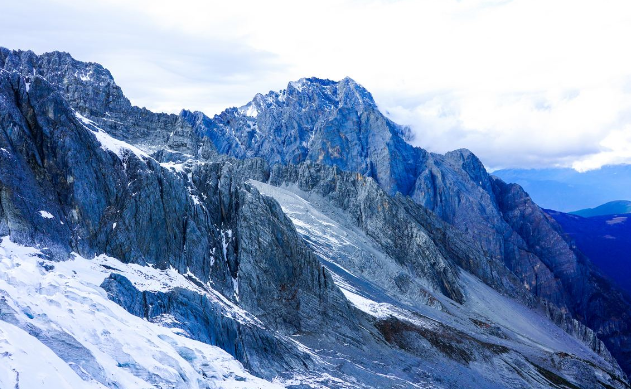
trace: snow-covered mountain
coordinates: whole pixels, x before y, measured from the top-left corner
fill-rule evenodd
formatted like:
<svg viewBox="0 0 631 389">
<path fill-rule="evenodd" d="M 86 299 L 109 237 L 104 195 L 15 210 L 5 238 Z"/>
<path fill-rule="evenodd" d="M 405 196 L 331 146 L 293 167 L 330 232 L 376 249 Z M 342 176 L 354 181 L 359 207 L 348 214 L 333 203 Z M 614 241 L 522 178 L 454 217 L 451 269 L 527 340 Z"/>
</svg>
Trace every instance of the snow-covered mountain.
<svg viewBox="0 0 631 389">
<path fill-rule="evenodd" d="M 465 149 L 439 156 L 405 143 L 410 131 L 383 117 L 368 92 L 349 78 L 338 82 L 310 78 L 290 83 L 286 90 L 256 96 L 252 102 L 211 118 L 185 110 L 179 115 L 156 114 L 131 105 L 106 69 L 97 64 L 77 62 L 65 53 L 34 54 L 0 49 L 0 235 L 3 239 L 0 315 L 7 361 L 2 383 L 14 384 L 19 376 L 31 375 L 27 355 L 41 351 L 51 361 L 38 377 L 63 385 L 119 387 L 257 387 L 261 386 L 357 388 L 480 387 L 630 387 L 623 371 L 629 367 L 629 303 L 564 236 L 559 226 L 533 203 L 523 190 L 488 175 L 479 160 Z M 37 382 L 21 380 L 20 387 L 37 387 Z M 128 333 L 111 333 L 128 325 Z"/>
</svg>

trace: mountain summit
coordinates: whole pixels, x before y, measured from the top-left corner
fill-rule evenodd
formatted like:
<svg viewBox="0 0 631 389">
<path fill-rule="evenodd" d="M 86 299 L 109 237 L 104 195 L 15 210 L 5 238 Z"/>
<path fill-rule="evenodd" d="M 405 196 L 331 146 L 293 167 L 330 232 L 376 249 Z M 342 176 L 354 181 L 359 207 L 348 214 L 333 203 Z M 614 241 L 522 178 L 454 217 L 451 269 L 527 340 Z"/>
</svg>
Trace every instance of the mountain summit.
<svg viewBox="0 0 631 389">
<path fill-rule="evenodd" d="M 131 105 L 106 69 L 97 64 L 79 62 L 63 52 L 42 54 L 0 49 L 0 228 L 3 270 L 0 330 L 52 351 L 57 368 L 96 387 L 221 387 L 226 380 L 248 388 L 276 384 L 288 387 L 513 387 L 630 387 L 623 371 L 630 372 L 629 301 L 576 248 L 553 219 L 543 212 L 520 187 L 489 175 L 477 157 L 466 149 L 436 155 L 406 143 L 410 130 L 394 123 L 380 113 L 369 92 L 347 77 L 339 82 L 310 78 L 289 83 L 285 90 L 256 95 L 250 103 L 209 118 L 201 112 L 182 111 L 179 115 L 158 114 Z M 72 311 L 89 318 L 92 306 L 103 322 L 135 322 L 137 316 L 145 319 L 142 329 L 126 337 L 71 324 L 55 309 L 80 302 Z M 217 346 L 244 365 L 223 374 L 203 369 L 220 363 L 201 359 L 201 355 L 224 355 L 209 346 Z M 12 353 L 34 353 L 35 348 L 22 350 L 16 337 L 9 338 Z M 24 365 L 14 358 L 10 369 L 26 372 Z M 16 386 L 15 374 L 6 374 L 8 385 Z M 56 286 L 66 279 L 67 289 Z"/>
<path fill-rule="evenodd" d="M 407 147 L 403 137 L 409 136 L 409 129 L 396 124 L 381 115 L 370 93 L 348 77 L 338 82 L 313 78 L 305 78 L 288 84 L 287 89 L 262 95 L 256 95 L 252 101 L 243 107 L 228 109 L 210 119 L 200 112 L 190 113 L 186 111 L 182 113 L 195 132 L 211 139 L 218 152 L 240 158 L 262 157 L 271 164 L 299 163 L 307 161 L 337 166 L 344 170 L 357 172 L 375 177 L 388 191 L 406 193 L 410 191 L 412 183 L 402 179 L 405 171 L 417 168 L 414 163 L 424 151 Z M 397 161 L 390 161 L 390 149 L 412 153 Z"/>
</svg>

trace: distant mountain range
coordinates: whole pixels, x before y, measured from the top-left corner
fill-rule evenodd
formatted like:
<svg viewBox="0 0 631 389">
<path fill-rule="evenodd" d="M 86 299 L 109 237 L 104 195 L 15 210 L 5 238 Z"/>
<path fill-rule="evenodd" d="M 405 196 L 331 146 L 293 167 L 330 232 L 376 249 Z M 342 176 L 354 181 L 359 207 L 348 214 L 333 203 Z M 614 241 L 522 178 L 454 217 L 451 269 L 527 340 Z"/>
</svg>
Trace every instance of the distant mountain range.
<svg viewBox="0 0 631 389">
<path fill-rule="evenodd" d="M 576 211 L 570 213 L 574 215 L 585 217 L 589 217 L 622 214 L 631 213 L 631 201 L 623 200 L 618 200 L 609 202 L 594 208 L 589 208 Z"/>
<path fill-rule="evenodd" d="M 631 214 L 620 214 L 598 215 L 590 217 L 586 217 L 549 210 L 547 212 L 561 225 L 564 230 L 575 242 L 578 248 L 591 259 L 591 261 L 599 267 L 605 275 L 617 282 L 617 283 L 631 295 Z M 614 209 L 606 204 L 593 210 Z M 629 202 L 624 202 L 629 206 Z"/>
<path fill-rule="evenodd" d="M 498 170 L 492 173 L 506 182 L 517 183 L 525 189 L 534 201 L 542 207 L 564 212 L 570 212 L 598 206 L 605 203 L 617 200 L 631 200 L 631 164 L 605 166 L 600 169 L 580 173 L 571 168 L 525 169 L 512 169 Z"/>
</svg>

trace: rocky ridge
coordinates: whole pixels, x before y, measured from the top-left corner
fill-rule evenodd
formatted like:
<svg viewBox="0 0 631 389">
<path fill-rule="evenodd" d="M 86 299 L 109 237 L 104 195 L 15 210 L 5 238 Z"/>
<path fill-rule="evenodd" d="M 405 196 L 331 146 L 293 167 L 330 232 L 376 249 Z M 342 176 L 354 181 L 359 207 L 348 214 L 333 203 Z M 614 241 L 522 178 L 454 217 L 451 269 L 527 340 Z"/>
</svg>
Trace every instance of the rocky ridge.
<svg viewBox="0 0 631 389">
<path fill-rule="evenodd" d="M 549 316 L 571 333 L 587 343 L 619 374 L 605 347 L 578 319 L 596 328 L 623 364 L 627 341 L 624 324 L 612 327 L 612 317 L 627 315 L 627 303 L 601 291 L 609 287 L 561 235 L 561 231 L 520 189 L 489 176 L 475 156 L 463 150 L 440 156 L 409 146 L 404 140 L 409 133 L 380 114 L 369 93 L 348 78 L 338 83 L 310 78 L 289 85 L 286 91 L 256 96 L 252 104 L 229 110 L 212 119 L 185 111 L 178 115 L 156 114 L 131 106 L 106 70 L 96 64 L 79 63 L 63 52 L 43 55 L 1 49 L 2 76 L 2 166 L 14 166 L 1 172 L 0 233 L 20 243 L 46 245 L 50 259 L 63 259 L 71 250 L 88 257 L 102 252 L 127 262 L 174 268 L 211 287 L 261 320 L 266 330 L 237 324 L 213 307 L 189 292 L 175 290 L 165 295 L 138 291 L 124 277 L 113 275 L 102 284 L 112 298 L 134 314 L 151 319 L 168 312 L 180 317 L 178 321 L 193 338 L 221 345 L 258 375 L 310 370 L 321 364 L 283 336 L 301 334 L 312 347 L 344 340 L 355 352 L 343 351 L 350 359 L 384 350 L 372 342 L 374 350 L 365 350 L 366 339 L 380 339 L 400 350 L 387 349 L 389 355 L 417 355 L 428 347 L 420 345 L 417 351 L 401 349 L 405 339 L 434 339 L 432 333 L 393 319 L 365 325 L 373 319 L 352 307 L 312 250 L 276 202 L 245 181 L 252 179 L 277 185 L 296 185 L 303 191 L 316 194 L 348 215 L 385 255 L 394 259 L 407 270 L 398 279 L 400 298 L 411 281 L 422 283 L 425 303 L 440 301 L 435 307 L 467 302 L 467 288 L 460 279 L 461 268 L 471 272 L 493 288 L 534 307 L 540 298 Z M 472 339 L 463 362 L 478 359 L 468 353 L 482 346 Z M 584 315 L 598 304 L 609 307 L 607 312 Z M 207 314 L 184 315 L 191 307 Z M 305 336 L 326 329 L 324 338 Z M 488 346 L 495 354 L 504 355 L 504 349 Z M 403 225 L 407 240 L 397 235 Z M 42 218 L 41 210 L 51 214 L 53 219 Z M 219 335 L 218 327 L 234 335 Z M 440 331 L 455 334 L 449 325 Z M 429 340 L 433 348 L 447 347 Z M 482 375 L 490 383 L 499 378 Z M 120 145 L 118 139 L 139 147 Z M 351 368 L 345 373 L 361 377 Z"/>
<path fill-rule="evenodd" d="M 613 286 L 606 282 L 595 268 L 563 233 L 558 224 L 541 210 L 519 186 L 506 184 L 499 179 L 488 174 L 479 159 L 468 150 L 457 150 L 444 155 L 434 154 L 408 144 L 405 140 L 408 133 L 380 113 L 369 92 L 348 78 L 337 83 L 326 80 L 303 79 L 298 82 L 300 89 L 290 82 L 286 90 L 257 96 L 253 101 L 240 108 L 227 110 L 211 119 L 198 112 L 191 124 L 200 133 L 209 132 L 218 138 L 212 141 L 220 151 L 236 157 L 260 157 L 272 164 L 307 161 L 333 166 L 373 178 L 390 195 L 399 194 L 407 196 L 467 235 L 472 236 L 487 256 L 502 263 L 541 301 L 550 308 L 551 318 L 567 329 L 584 326 L 594 329 L 611 349 L 626 370 L 630 369 L 629 331 L 627 324 L 631 310 L 629 301 Z M 239 145 L 245 145 L 246 155 L 240 151 Z M 585 333 L 584 329 L 572 332 Z"/>
</svg>

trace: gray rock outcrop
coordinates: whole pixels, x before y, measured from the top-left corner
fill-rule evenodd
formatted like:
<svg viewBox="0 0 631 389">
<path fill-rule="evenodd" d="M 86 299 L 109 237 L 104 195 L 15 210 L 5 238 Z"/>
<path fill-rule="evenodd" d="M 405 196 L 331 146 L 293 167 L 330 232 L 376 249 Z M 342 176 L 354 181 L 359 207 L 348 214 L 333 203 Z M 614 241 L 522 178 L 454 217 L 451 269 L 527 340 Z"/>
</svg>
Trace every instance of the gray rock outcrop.
<svg viewBox="0 0 631 389">
<path fill-rule="evenodd" d="M 441 382 L 451 369 L 459 369 L 487 386 L 544 386 L 564 374 L 561 382 L 597 382 L 601 370 L 611 377 L 607 385 L 628 386 L 607 348 L 628 374 L 631 365 L 630 304 L 563 235 L 562 229 L 519 188 L 489 175 L 480 161 L 466 149 L 439 155 L 408 145 L 410 131 L 382 116 L 368 91 L 348 78 L 338 82 L 312 78 L 290 83 L 286 90 L 256 96 L 252 102 L 210 118 L 198 112 L 181 111 L 180 115 L 157 114 L 131 105 L 106 69 L 97 64 L 76 61 L 67 53 L 36 54 L 0 48 L 0 233 L 21 244 L 46 246 L 47 259 L 64 260 L 73 251 L 87 257 L 104 253 L 128 263 L 176 269 L 259 319 L 263 327 L 243 325 L 227 316 L 218 306 L 189 291 L 176 289 L 169 293 L 143 293 L 122 276 L 113 275 L 102 284 L 112 299 L 134 314 L 155 321 L 165 314 L 176 317 L 190 337 L 223 347 L 255 373 L 268 378 L 289 372 L 339 374 L 346 381 L 355 376 L 361 385 L 421 382 Z M 337 286 L 334 277 L 274 199 L 260 194 L 249 179 L 281 186 L 292 185 L 337 207 L 384 255 L 394 259 L 401 273 L 390 279 L 404 296 L 409 285 L 426 285 L 425 306 L 432 300 L 455 320 L 449 324 L 423 318 L 420 324 L 409 318 L 373 316 L 357 308 Z M 560 353 L 554 365 L 548 354 L 532 351 L 494 326 L 459 310 L 469 297 L 462 273 L 471 273 L 498 292 L 534 309 L 540 306 L 555 323 L 596 351 L 596 363 Z M 492 369 L 515 365 L 526 366 L 527 378 L 513 372 L 502 379 Z M 431 375 L 418 367 L 431 363 L 425 352 L 447 367 Z M 383 355 L 403 364 L 383 367 L 396 378 L 378 378 Z M 298 336 L 310 348 L 320 350 L 316 358 L 292 339 Z M 468 380 L 454 377 L 446 386 L 457 387 Z M 581 374 L 570 375 L 569 364 L 581 367 Z"/>
</svg>

